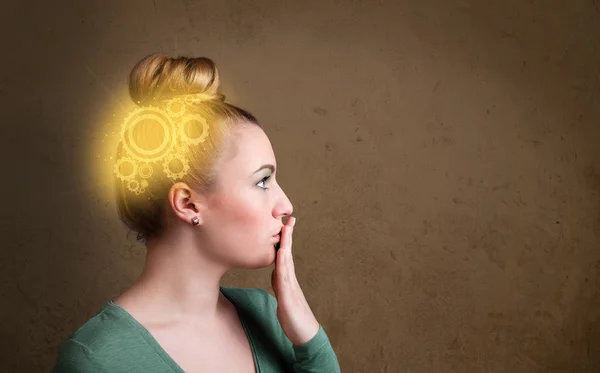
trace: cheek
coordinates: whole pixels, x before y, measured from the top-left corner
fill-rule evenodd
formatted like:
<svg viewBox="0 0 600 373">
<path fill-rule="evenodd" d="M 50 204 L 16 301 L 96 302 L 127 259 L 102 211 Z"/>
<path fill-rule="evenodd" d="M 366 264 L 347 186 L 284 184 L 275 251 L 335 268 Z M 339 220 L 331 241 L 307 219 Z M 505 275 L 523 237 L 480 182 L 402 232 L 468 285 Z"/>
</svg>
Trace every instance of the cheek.
<svg viewBox="0 0 600 373">
<path fill-rule="evenodd" d="M 218 205 L 214 206 L 215 213 L 212 217 L 210 238 L 211 246 L 216 251 L 212 253 L 216 259 L 234 267 L 245 268 L 261 268 L 272 264 L 274 258 L 273 241 L 270 236 L 271 232 L 274 228 L 273 219 L 268 208 L 268 202 L 265 196 L 250 191 L 245 194 L 235 194 L 230 193 L 224 198 L 220 198 Z"/>
<path fill-rule="evenodd" d="M 261 200 L 255 196 L 249 195 L 250 193 L 244 194 L 235 194 L 223 199 L 220 203 L 219 209 L 221 212 L 222 227 L 226 227 L 230 230 L 229 234 L 236 236 L 241 235 L 253 235 L 258 230 L 263 226 L 264 212 L 261 208 Z"/>
</svg>

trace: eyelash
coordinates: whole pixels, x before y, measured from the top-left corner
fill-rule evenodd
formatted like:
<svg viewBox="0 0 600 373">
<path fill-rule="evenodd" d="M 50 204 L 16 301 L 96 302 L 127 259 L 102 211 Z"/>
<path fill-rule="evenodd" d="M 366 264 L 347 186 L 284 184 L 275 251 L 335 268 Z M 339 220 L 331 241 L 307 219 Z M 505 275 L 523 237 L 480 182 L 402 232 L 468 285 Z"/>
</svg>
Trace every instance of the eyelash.
<svg viewBox="0 0 600 373">
<path fill-rule="evenodd" d="M 271 178 L 271 175 L 270 175 L 266 177 L 265 177 L 258 182 L 257 184 L 262 183 L 260 182 L 265 182 Z M 265 187 L 259 187 L 264 190 L 270 189 L 271 188 Z"/>
</svg>

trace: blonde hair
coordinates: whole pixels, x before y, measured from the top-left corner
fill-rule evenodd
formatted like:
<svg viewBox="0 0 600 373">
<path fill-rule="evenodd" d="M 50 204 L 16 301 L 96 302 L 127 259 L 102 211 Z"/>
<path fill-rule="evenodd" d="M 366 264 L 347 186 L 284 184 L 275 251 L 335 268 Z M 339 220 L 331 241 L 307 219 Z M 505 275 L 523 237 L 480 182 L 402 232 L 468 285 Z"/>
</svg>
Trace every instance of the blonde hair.
<svg viewBox="0 0 600 373">
<path fill-rule="evenodd" d="M 138 106 L 164 108 L 166 100 L 191 95 L 201 99 L 185 106 L 186 112 L 202 116 L 208 125 L 209 131 L 203 143 L 186 148 L 185 157 L 189 166 L 188 173 L 175 180 L 168 178 L 158 167 L 152 174 L 151 183 L 141 192 L 134 193 L 127 185 L 127 181 L 116 178 L 116 199 L 119 217 L 129 229 L 137 233 L 137 239 L 145 242 L 159 235 L 164 227 L 163 215 L 167 200 L 168 191 L 175 182 L 182 181 L 201 193 L 212 193 L 217 182 L 216 165 L 222 160 L 225 152 L 235 152 L 235 141 L 231 134 L 235 126 L 245 123 L 261 126 L 256 118 L 248 112 L 225 101 L 225 96 L 219 92 L 219 73 L 214 62 L 210 58 L 200 57 L 184 57 L 172 58 L 163 54 L 153 54 L 144 58 L 133 67 L 129 77 L 129 92 L 131 98 Z M 143 142 L 148 135 L 148 130 L 133 132 L 133 141 Z M 122 138 L 117 147 L 117 159 L 126 155 Z"/>
</svg>

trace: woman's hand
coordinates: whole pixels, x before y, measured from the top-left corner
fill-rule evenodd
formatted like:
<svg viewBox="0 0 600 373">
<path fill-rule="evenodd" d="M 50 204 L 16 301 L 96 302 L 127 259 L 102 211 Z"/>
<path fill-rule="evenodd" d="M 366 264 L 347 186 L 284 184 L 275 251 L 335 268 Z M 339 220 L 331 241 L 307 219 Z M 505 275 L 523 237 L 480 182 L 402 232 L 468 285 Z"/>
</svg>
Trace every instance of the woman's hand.
<svg viewBox="0 0 600 373">
<path fill-rule="evenodd" d="M 320 327 L 319 323 L 312 312 L 296 278 L 292 254 L 292 234 L 296 219 L 294 217 L 290 217 L 283 228 L 280 243 L 280 247 L 277 253 L 274 272 L 272 272 L 271 281 L 272 285 L 278 305 L 276 313 L 280 324 L 284 332 L 290 341 L 296 346 L 302 345 L 312 339 L 317 333 Z"/>
</svg>

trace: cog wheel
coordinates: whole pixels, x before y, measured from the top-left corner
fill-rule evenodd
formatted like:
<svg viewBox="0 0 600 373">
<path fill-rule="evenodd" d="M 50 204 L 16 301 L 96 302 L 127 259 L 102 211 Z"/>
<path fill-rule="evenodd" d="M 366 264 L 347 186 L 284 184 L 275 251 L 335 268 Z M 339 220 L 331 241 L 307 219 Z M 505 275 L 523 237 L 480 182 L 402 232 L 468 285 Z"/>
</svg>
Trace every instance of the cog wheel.
<svg viewBox="0 0 600 373">
<path fill-rule="evenodd" d="M 129 190 L 137 194 L 138 195 L 142 193 L 140 184 L 137 180 L 133 179 L 132 179 L 128 181 L 127 186 Z"/>
<path fill-rule="evenodd" d="M 174 98 L 170 100 L 169 100 L 166 106 L 166 112 L 172 117 L 170 118 L 176 119 L 182 116 L 186 113 L 186 104 L 185 99 L 179 98 Z"/>
<path fill-rule="evenodd" d="M 187 159 L 180 154 L 169 154 L 165 159 L 163 163 L 163 169 L 165 173 L 170 179 L 175 180 L 183 178 L 187 173 L 190 168 Z M 181 162 L 181 170 L 177 172 L 172 171 L 171 164 L 174 161 Z"/>
<path fill-rule="evenodd" d="M 121 139 L 124 147 L 127 152 L 133 159 L 143 162 L 149 162 L 160 161 L 170 152 L 171 152 L 177 141 L 177 130 L 174 122 L 166 111 L 151 106 L 136 109 L 127 116 L 122 126 L 121 133 Z M 143 136 L 140 136 L 146 144 L 140 143 L 134 136 L 134 132 L 142 122 L 150 123 L 160 126 L 162 131 L 142 126 L 139 130 L 143 131 Z M 155 146 L 156 142 L 160 145 Z"/>
<path fill-rule="evenodd" d="M 137 164 L 134 159 L 127 157 L 123 157 L 116 162 L 114 166 L 114 172 L 118 178 L 122 180 L 122 181 L 126 181 L 130 180 L 134 178 L 138 169 Z M 121 166 L 125 164 L 130 164 L 131 166 L 132 170 L 129 174 L 124 174 L 121 170 Z"/>
<path fill-rule="evenodd" d="M 180 123 L 179 130 L 179 136 L 181 140 L 185 143 L 189 145 L 196 145 L 204 142 L 208 134 L 209 128 L 208 124 L 206 120 L 203 116 L 196 114 L 192 115 L 188 115 L 184 116 Z M 189 137 L 186 133 L 186 128 L 188 124 L 195 122 L 200 122 L 203 128 L 201 135 L 195 138 Z"/>
<path fill-rule="evenodd" d="M 152 176 L 154 171 L 151 165 L 147 163 L 143 163 L 145 164 L 140 165 L 138 169 L 138 173 L 140 177 L 144 178 L 142 179 L 147 179 L 151 177 Z"/>
</svg>

